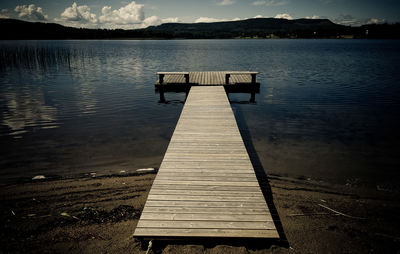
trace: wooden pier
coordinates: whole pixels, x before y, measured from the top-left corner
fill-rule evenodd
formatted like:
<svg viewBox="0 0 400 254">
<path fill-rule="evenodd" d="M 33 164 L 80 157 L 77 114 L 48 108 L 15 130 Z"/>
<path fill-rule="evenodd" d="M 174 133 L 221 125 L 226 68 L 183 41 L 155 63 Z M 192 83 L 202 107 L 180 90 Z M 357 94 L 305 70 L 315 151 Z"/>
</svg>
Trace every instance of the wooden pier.
<svg viewBox="0 0 400 254">
<path fill-rule="evenodd" d="M 158 72 L 159 78 L 155 85 L 156 91 L 161 92 L 159 93 L 172 91 L 179 92 L 181 91 L 188 92 L 192 86 L 223 86 L 228 93 L 242 92 L 249 93 L 259 93 L 260 84 L 256 80 L 257 72 L 243 71 L 209 71 L 205 72 Z"/>
<path fill-rule="evenodd" d="M 159 79 L 156 85 L 163 85 L 184 84 L 197 85 L 218 86 L 225 85 L 252 84 L 256 84 L 256 78 L 257 72 L 243 71 L 209 71 L 205 72 L 158 72 Z"/>
<path fill-rule="evenodd" d="M 180 117 L 157 175 L 154 181 L 146 203 L 133 236 L 143 239 L 177 239 L 190 237 L 205 238 L 278 238 L 278 234 L 257 180 L 255 173 L 238 128 L 224 88 L 222 83 L 226 83 L 223 76 L 219 76 L 218 80 L 222 82 L 208 86 L 192 86 Z M 185 80 L 185 73 L 170 75 L 178 77 L 164 77 L 161 83 Z M 204 84 L 212 84 L 208 80 Z M 231 77 L 230 82 L 235 79 Z"/>
</svg>

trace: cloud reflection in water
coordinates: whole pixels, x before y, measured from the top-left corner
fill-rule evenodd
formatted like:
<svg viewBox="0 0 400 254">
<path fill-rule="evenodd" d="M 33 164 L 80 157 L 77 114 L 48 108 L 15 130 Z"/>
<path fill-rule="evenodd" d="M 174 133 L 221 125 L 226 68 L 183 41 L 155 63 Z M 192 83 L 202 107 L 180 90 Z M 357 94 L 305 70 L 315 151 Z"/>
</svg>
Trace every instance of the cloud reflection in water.
<svg viewBox="0 0 400 254">
<path fill-rule="evenodd" d="M 12 130 L 8 133 L 16 138 L 20 135 L 27 132 L 29 127 L 39 127 L 43 129 L 56 128 L 58 127 L 57 118 L 57 110 L 55 107 L 47 105 L 45 103 L 43 92 L 38 89 L 26 88 L 22 91 L 10 91 L 2 95 L 4 101 L 6 101 L 7 109 L 3 111 L 2 118 L 2 124 L 7 126 Z"/>
</svg>

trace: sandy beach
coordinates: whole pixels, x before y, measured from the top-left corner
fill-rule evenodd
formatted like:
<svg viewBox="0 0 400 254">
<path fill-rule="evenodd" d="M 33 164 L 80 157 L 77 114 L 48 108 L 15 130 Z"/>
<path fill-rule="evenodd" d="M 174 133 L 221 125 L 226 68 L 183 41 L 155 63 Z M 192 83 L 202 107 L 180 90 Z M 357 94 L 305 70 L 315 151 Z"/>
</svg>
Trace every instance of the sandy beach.
<svg viewBox="0 0 400 254">
<path fill-rule="evenodd" d="M 132 237 L 133 233 L 153 180 L 156 174 L 154 173 L 128 174 L 105 176 L 90 176 L 67 179 L 56 179 L 34 180 L 1 186 L 0 203 L 2 208 L 1 223 L 1 253 L 145 253 L 138 241 Z M 268 178 L 269 187 L 272 192 L 272 199 L 268 201 L 281 237 L 279 241 L 266 241 L 255 243 L 210 242 L 204 241 L 192 243 L 155 242 L 153 253 L 398 253 L 400 249 L 400 236 L 399 232 L 400 218 L 399 210 L 400 206 L 398 194 L 385 191 L 365 191 L 352 186 L 337 186 L 305 179 L 296 179 L 274 175 Z"/>
</svg>

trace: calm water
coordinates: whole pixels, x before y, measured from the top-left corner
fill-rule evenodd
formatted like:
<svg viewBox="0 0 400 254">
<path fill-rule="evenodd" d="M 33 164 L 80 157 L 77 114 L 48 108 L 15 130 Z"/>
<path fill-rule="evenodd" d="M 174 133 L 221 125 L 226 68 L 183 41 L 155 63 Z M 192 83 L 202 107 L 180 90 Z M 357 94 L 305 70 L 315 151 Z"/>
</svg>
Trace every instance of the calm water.
<svg viewBox="0 0 400 254">
<path fill-rule="evenodd" d="M 240 127 L 249 133 L 253 144 L 267 173 L 285 176 L 308 178 L 344 184 L 364 185 L 385 190 L 398 190 L 400 183 L 399 135 L 400 125 L 400 41 L 343 40 L 175 40 L 171 41 L 0 41 L 0 48 L 0 182 L 4 183 L 22 177 L 30 178 L 38 174 L 69 176 L 92 173 L 104 174 L 134 171 L 138 168 L 159 166 L 183 106 L 184 94 L 166 94 L 167 104 L 159 103 L 159 96 L 154 92 L 155 72 L 162 71 L 250 70 L 260 72 L 261 92 L 256 97 L 256 103 L 248 103 L 249 94 L 233 94 L 229 96 Z"/>
</svg>

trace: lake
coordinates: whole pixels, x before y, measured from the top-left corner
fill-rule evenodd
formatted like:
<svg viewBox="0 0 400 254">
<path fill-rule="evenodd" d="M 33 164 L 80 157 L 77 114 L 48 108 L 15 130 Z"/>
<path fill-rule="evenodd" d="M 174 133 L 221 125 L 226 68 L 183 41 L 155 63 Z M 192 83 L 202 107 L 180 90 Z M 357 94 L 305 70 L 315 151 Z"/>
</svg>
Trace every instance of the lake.
<svg viewBox="0 0 400 254">
<path fill-rule="evenodd" d="M 400 167 L 399 150 L 400 140 L 400 41 L 393 40 L 143 40 L 102 41 L 0 41 L 0 183 L 4 184 L 23 178 L 31 178 L 37 175 L 71 177 L 96 173 L 96 175 L 130 173 L 139 168 L 159 167 L 184 103 L 185 93 L 169 93 L 165 95 L 167 103 L 161 103 L 154 89 L 157 71 L 187 71 L 248 70 L 261 72 L 257 77 L 262 86 L 254 104 L 249 102 L 250 94 L 230 94 L 229 98 L 240 128 L 248 134 L 267 174 L 373 188 L 385 191 L 400 191 Z"/>
</svg>

